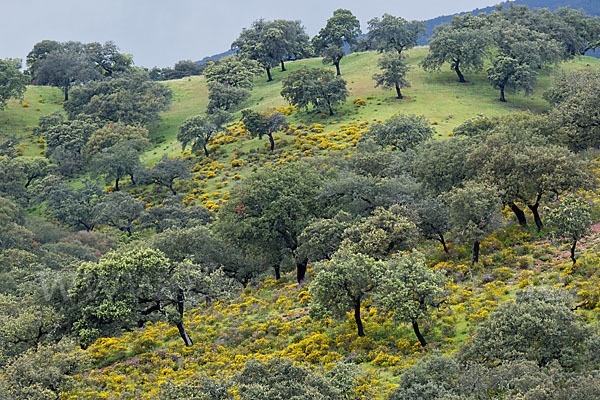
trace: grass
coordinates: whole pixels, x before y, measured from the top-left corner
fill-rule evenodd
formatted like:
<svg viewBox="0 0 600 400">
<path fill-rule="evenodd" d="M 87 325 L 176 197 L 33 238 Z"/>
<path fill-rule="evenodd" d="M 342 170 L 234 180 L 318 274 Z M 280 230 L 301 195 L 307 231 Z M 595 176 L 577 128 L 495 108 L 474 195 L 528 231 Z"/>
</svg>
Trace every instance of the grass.
<svg viewBox="0 0 600 400">
<path fill-rule="evenodd" d="M 436 128 L 438 137 L 447 137 L 452 130 L 466 120 L 479 114 L 494 116 L 527 109 L 535 113 L 545 111 L 549 104 L 540 96 L 551 84 L 553 75 L 558 69 L 567 70 L 582 69 L 588 66 L 600 66 L 600 60 L 587 57 L 577 57 L 557 67 L 541 69 L 532 97 L 521 94 L 507 94 L 507 103 L 498 102 L 499 93 L 488 84 L 484 73 L 466 73 L 468 84 L 459 83 L 455 73 L 446 66 L 438 73 L 425 73 L 418 65 L 427 53 L 427 47 L 419 47 L 408 51 L 407 62 L 411 67 L 407 77 L 412 86 L 403 90 L 406 99 L 400 100 L 396 99 L 393 91 L 374 87 L 373 75 L 378 71 L 377 62 L 379 55 L 374 52 L 355 53 L 344 57 L 341 63 L 342 77 L 346 80 L 350 94 L 346 104 L 337 107 L 336 114 L 332 117 L 313 111 L 304 111 L 289 117 L 290 123 L 307 124 L 317 122 L 328 125 L 333 129 L 343 123 L 354 120 L 383 120 L 397 113 L 422 114 L 430 121 L 437 121 Z M 145 154 L 142 161 L 149 163 L 156 161 L 165 153 L 171 156 L 180 154 L 181 147 L 176 138 L 179 125 L 188 117 L 204 113 L 208 103 L 206 82 L 203 77 L 189 77 L 164 83 L 174 91 L 170 110 L 163 112 L 161 123 L 150 127 L 150 135 L 156 146 Z M 22 141 L 23 154 L 30 156 L 39 155 L 40 150 L 31 134 L 32 127 L 36 125 L 40 116 L 61 110 L 62 93 L 56 88 L 29 86 L 23 100 L 31 106 L 23 108 L 18 100 L 11 100 L 4 111 L 0 111 L 0 135 L 7 136 L 14 134 Z M 259 110 L 287 105 L 280 95 L 282 81 L 289 72 L 305 67 L 320 67 L 336 70 L 330 65 L 324 66 L 319 58 L 287 62 L 287 72 L 281 72 L 278 67 L 273 70 L 273 81 L 268 83 L 263 75 L 257 77 L 250 99 L 245 102 L 244 107 Z M 352 101 L 357 98 L 368 100 L 364 107 L 355 107 Z M 42 104 L 36 101 L 42 97 Z"/>
<path fill-rule="evenodd" d="M 418 65 L 427 53 L 427 47 L 418 47 L 409 51 L 407 61 L 411 68 L 407 76 L 412 87 L 403 90 L 405 100 L 396 99 L 393 91 L 374 87 L 373 75 L 378 71 L 377 62 L 379 55 L 374 52 L 357 53 L 346 56 L 341 63 L 342 77 L 346 80 L 350 94 L 346 104 L 337 107 L 336 114 L 332 117 L 312 111 L 292 115 L 289 119 L 291 123 L 301 124 L 322 123 L 335 128 L 340 124 L 353 120 L 375 120 L 388 118 L 396 113 L 423 114 L 430 121 L 437 121 L 436 129 L 440 137 L 444 137 L 464 121 L 479 114 L 491 116 L 526 110 L 537 113 L 547 110 L 548 104 L 541 95 L 551 84 L 553 75 L 558 69 L 568 70 L 581 69 L 589 65 L 600 66 L 600 60 L 587 57 L 577 57 L 557 67 L 541 69 L 532 97 L 521 94 L 507 94 L 508 103 L 500 103 L 499 92 L 490 86 L 484 73 L 466 73 L 468 83 L 462 84 L 458 82 L 456 74 L 447 67 L 436 73 L 426 73 Z M 173 90 L 174 98 L 171 109 L 163 114 L 163 121 L 151 130 L 152 138 L 163 136 L 165 140 L 146 157 L 146 161 L 156 161 L 163 152 L 173 156 L 181 151 L 176 139 L 178 125 L 187 117 L 203 113 L 208 102 L 206 85 L 202 77 L 192 77 L 165 83 Z M 305 67 L 320 67 L 334 70 L 333 66 L 324 66 L 319 58 L 287 62 L 285 73 L 276 68 L 272 71 L 273 81 L 267 82 L 266 75 L 257 76 L 251 97 L 243 107 L 261 110 L 289 105 L 280 95 L 282 81 L 289 72 Z M 367 99 L 367 106 L 356 108 L 351 101 L 357 98 Z"/>
<path fill-rule="evenodd" d="M 27 90 L 22 100 L 9 100 L 5 109 L 0 111 L 0 142 L 15 136 L 21 143 L 20 147 L 22 156 L 39 156 L 41 149 L 35 142 L 32 133 L 33 127 L 37 126 L 40 115 L 46 115 L 58 111 L 62 111 L 62 106 L 63 94 L 59 89 L 50 87 L 28 86 Z M 23 107 L 24 104 L 28 104 L 28 107 Z M 42 99 L 41 103 L 38 99 Z"/>
</svg>

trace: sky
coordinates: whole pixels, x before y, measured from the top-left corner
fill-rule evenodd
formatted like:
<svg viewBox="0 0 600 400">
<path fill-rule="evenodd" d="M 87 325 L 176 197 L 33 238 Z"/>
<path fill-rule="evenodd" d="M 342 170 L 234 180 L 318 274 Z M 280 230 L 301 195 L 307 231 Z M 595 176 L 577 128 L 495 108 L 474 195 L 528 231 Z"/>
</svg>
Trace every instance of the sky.
<svg viewBox="0 0 600 400">
<path fill-rule="evenodd" d="M 0 58 L 25 58 L 35 43 L 47 39 L 60 41 L 103 42 L 113 40 L 124 53 L 132 54 L 136 65 L 150 67 L 161 67 L 172 66 L 179 60 L 196 60 L 228 50 L 243 28 L 260 18 L 301 20 L 310 36 L 314 36 L 337 8 L 345 8 L 351 10 L 361 22 L 364 32 L 368 20 L 386 13 L 410 19 L 424 20 L 492 5 L 501 0 L 277 0 L 103 0 L 0 0 L 0 14 L 2 18 L 0 25 Z"/>
</svg>

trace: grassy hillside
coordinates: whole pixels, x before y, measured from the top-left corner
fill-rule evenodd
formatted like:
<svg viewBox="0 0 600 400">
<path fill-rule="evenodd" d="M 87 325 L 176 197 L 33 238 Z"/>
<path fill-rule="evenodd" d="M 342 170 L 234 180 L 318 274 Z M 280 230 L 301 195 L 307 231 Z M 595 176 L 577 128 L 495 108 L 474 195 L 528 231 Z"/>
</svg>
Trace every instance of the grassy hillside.
<svg viewBox="0 0 600 400">
<path fill-rule="evenodd" d="M 465 120 L 478 114 L 497 115 L 523 110 L 538 112 L 546 110 L 548 105 L 540 96 L 551 83 L 551 76 L 558 69 L 574 70 L 584 68 L 588 65 L 600 65 L 599 60 L 581 56 L 553 69 L 545 69 L 540 72 L 538 81 L 533 96 L 517 95 L 508 95 L 508 103 L 498 102 L 499 94 L 488 84 L 484 73 L 467 74 L 468 84 L 458 83 L 455 73 L 447 68 L 438 73 L 425 73 L 418 65 L 428 52 L 425 46 L 408 51 L 408 64 L 412 66 L 407 78 L 413 87 L 404 90 L 405 100 L 396 100 L 392 91 L 374 87 L 373 74 L 378 71 L 377 64 L 378 54 L 373 52 L 358 53 L 347 56 L 342 61 L 341 66 L 343 77 L 347 82 L 350 94 L 347 104 L 338 108 L 335 116 L 331 117 L 311 112 L 294 113 L 290 119 L 291 123 L 309 125 L 316 122 L 327 125 L 334 129 L 351 120 L 368 121 L 387 118 L 396 113 L 424 114 L 428 120 L 439 122 L 436 127 L 439 137 L 445 136 Z M 176 139 L 178 125 L 187 117 L 204 112 L 207 102 L 207 89 L 202 77 L 191 77 L 165 83 L 174 91 L 174 100 L 170 111 L 166 112 L 160 125 L 151 129 L 152 137 L 164 137 L 165 141 L 158 146 L 146 160 L 153 161 L 164 152 L 174 156 L 180 150 Z M 280 95 L 282 81 L 286 73 L 276 69 L 273 73 L 273 82 L 266 82 L 266 76 L 257 77 L 252 95 L 244 106 L 260 110 L 270 107 L 288 106 Z M 288 71 L 306 67 L 324 67 L 319 58 L 286 63 Z M 351 101 L 357 98 L 367 99 L 367 106 L 356 108 Z"/>
<path fill-rule="evenodd" d="M 184 347 L 176 327 L 165 322 L 148 323 L 143 327 L 115 338 L 102 338 L 84 351 L 93 361 L 92 367 L 76 379 L 77 383 L 63 399 L 156 399 L 161 386 L 168 382 L 182 382 L 203 374 L 223 380 L 238 372 L 249 358 L 267 359 L 285 357 L 315 368 L 329 368 L 333 362 L 345 359 L 360 363 L 363 373 L 357 394 L 375 393 L 377 399 L 384 399 L 397 383 L 402 370 L 425 355 L 410 326 L 395 322 L 368 300 L 362 303 L 366 337 L 358 338 L 352 314 L 341 320 L 314 320 L 309 315 L 310 294 L 307 289 L 315 275 L 309 266 L 307 281 L 296 285 L 292 271 L 287 273 L 280 282 L 264 277 L 253 282 L 235 299 L 207 303 L 186 313 L 184 321 L 195 345 Z M 274 82 L 267 82 L 264 76 L 257 77 L 252 95 L 245 105 L 259 110 L 274 107 L 289 113 L 290 129 L 277 135 L 275 152 L 269 152 L 267 139 L 251 138 L 241 123 L 235 123 L 210 143 L 210 155 L 183 153 L 176 137 L 179 124 L 188 117 L 203 113 L 207 104 L 207 87 L 202 76 L 166 82 L 174 94 L 171 109 L 162 115 L 162 121 L 149 129 L 155 146 L 144 155 L 143 162 L 151 164 L 165 153 L 190 159 L 194 163 L 192 179 L 178 183 L 178 192 L 187 194 L 184 203 L 199 203 L 215 211 L 229 196 L 228 188 L 262 166 L 283 163 L 320 154 L 348 155 L 373 123 L 399 113 L 423 114 L 434 126 L 439 140 L 447 138 L 456 126 L 478 114 L 493 116 L 519 111 L 544 112 L 549 105 L 540 96 L 551 83 L 553 73 L 560 69 L 572 70 L 600 66 L 600 60 L 580 57 L 553 69 L 541 70 L 534 96 L 508 95 L 508 103 L 498 102 L 498 92 L 489 87 L 484 74 L 467 74 L 468 84 L 459 84 L 455 74 L 448 69 L 432 74 L 423 72 L 418 66 L 428 50 L 424 47 L 409 51 L 408 63 L 413 66 L 408 77 L 413 86 L 404 90 L 405 100 L 396 100 L 392 92 L 372 87 L 378 55 L 372 52 L 353 54 L 343 59 L 341 67 L 351 94 L 347 102 L 338 108 L 332 117 L 312 111 L 297 111 L 285 104 L 280 95 L 282 80 L 287 72 L 273 71 Z M 481 242 L 481 262 L 471 271 L 470 250 L 451 242 L 449 255 L 432 242 L 421 242 L 431 268 L 447 271 L 449 300 L 423 324 L 422 330 L 432 348 L 444 353 L 453 353 L 497 305 L 515 297 L 516 290 L 531 286 L 553 286 L 573 290 L 583 305 L 577 312 L 588 322 L 598 324 L 600 294 L 597 267 L 600 262 L 600 224 L 593 225 L 593 233 L 579 244 L 577 264 L 572 265 L 568 257 L 569 244 L 550 242 L 532 226 L 522 228 L 508 224 Z M 18 101 L 10 101 L 7 110 L 0 111 L 0 136 L 17 135 L 22 155 L 38 155 L 44 146 L 31 134 L 39 116 L 61 110 L 61 92 L 53 88 L 30 87 L 25 96 L 26 108 Z M 161 200 L 161 189 L 148 186 L 132 187 L 125 181 L 121 186 L 150 204 Z M 288 72 L 304 67 L 323 66 L 318 58 L 287 63 Z M 352 101 L 358 98 L 364 99 L 367 105 L 356 107 Z"/>
<path fill-rule="evenodd" d="M 293 113 L 289 122 L 297 124 L 311 124 L 317 122 L 337 129 L 339 125 L 353 120 L 362 121 L 373 121 L 377 119 L 385 119 L 396 113 L 407 113 L 422 114 L 432 122 L 438 121 L 436 128 L 439 137 L 444 137 L 465 120 L 478 114 L 497 115 L 522 110 L 543 111 L 549 106 L 540 96 L 550 84 L 552 74 L 559 69 L 571 70 L 584 68 L 588 65 L 600 65 L 600 60 L 587 57 L 578 57 L 557 67 L 540 71 L 534 94 L 530 96 L 509 94 L 507 103 L 497 102 L 498 94 L 488 83 L 484 73 L 467 74 L 468 84 L 459 84 L 455 74 L 446 67 L 440 73 L 426 73 L 418 65 L 427 53 L 427 47 L 419 47 L 408 52 L 407 63 L 412 66 L 407 78 L 413 87 L 404 90 L 405 100 L 396 100 L 392 91 L 374 87 L 372 75 L 378 71 L 377 65 L 378 54 L 373 52 L 351 54 L 343 59 L 341 65 L 343 77 L 347 82 L 350 93 L 347 103 L 338 109 L 335 116 L 331 117 L 311 112 Z M 161 123 L 150 128 L 152 140 L 160 143 L 146 155 L 145 162 L 155 161 L 164 153 L 175 155 L 180 153 L 180 146 L 176 140 L 178 125 L 188 117 L 203 113 L 208 102 L 206 85 L 203 77 L 191 77 L 165 82 L 173 91 L 174 96 L 170 110 L 163 114 Z M 29 86 L 23 100 L 30 107 L 21 107 L 21 101 L 11 100 L 4 111 L 0 111 L 0 135 L 15 135 L 23 141 L 23 155 L 37 155 L 40 150 L 31 134 L 31 128 L 37 124 L 39 116 L 61 110 L 62 94 L 57 88 Z M 276 68 L 273 72 L 273 82 L 266 82 L 266 76 L 260 76 L 255 79 L 255 87 L 250 98 L 244 106 L 260 110 L 271 107 L 288 106 L 280 95 L 281 83 L 286 73 Z M 324 67 L 319 58 L 286 63 L 288 72 L 304 67 Z M 366 106 L 358 108 L 351 101 L 358 97 L 368 101 Z"/>
</svg>

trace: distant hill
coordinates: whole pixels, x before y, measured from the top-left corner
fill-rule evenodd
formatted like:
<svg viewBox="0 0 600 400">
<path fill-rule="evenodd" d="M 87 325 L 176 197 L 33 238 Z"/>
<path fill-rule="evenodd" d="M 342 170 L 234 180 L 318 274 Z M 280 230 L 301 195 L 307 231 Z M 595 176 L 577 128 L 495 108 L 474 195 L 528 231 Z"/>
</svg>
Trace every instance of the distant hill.
<svg viewBox="0 0 600 400">
<path fill-rule="evenodd" d="M 235 53 L 231 50 L 227 50 L 227 51 L 214 55 L 205 57 L 197 62 L 197 64 L 202 64 L 208 61 L 217 60 L 233 54 Z"/>
</svg>

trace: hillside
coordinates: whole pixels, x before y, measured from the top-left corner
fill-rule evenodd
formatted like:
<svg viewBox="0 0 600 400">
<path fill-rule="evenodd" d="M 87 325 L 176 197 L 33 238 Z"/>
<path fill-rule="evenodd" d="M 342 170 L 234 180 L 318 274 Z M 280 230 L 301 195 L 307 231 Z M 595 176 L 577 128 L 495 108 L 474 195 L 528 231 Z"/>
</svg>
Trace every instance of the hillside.
<svg viewBox="0 0 600 400">
<path fill-rule="evenodd" d="M 464 121 L 479 114 L 496 115 L 525 110 L 540 112 L 546 110 L 549 105 L 540 96 L 549 86 L 553 72 L 550 68 L 541 71 L 533 96 L 526 96 L 522 94 L 510 95 L 508 103 L 504 104 L 497 101 L 498 94 L 488 83 L 484 74 L 467 74 L 468 84 L 458 84 L 455 73 L 446 67 L 439 73 L 426 73 L 418 65 L 427 52 L 427 47 L 409 50 L 407 63 L 412 67 L 407 77 L 412 87 L 404 90 L 405 99 L 400 101 L 389 91 L 374 87 L 372 76 L 377 70 L 377 53 L 371 52 L 351 54 L 343 59 L 341 65 L 343 77 L 347 82 L 350 93 L 347 103 L 332 117 L 310 113 L 291 114 L 289 123 L 309 125 L 316 122 L 326 125 L 326 131 L 335 130 L 342 124 L 353 120 L 362 121 L 383 120 L 396 113 L 413 114 L 423 114 L 430 122 L 437 121 L 436 131 L 439 137 L 444 137 Z M 191 77 L 164 83 L 173 90 L 174 94 L 171 110 L 163 114 L 162 123 L 150 130 L 153 137 L 164 137 L 165 142 L 161 144 L 149 154 L 147 160 L 154 160 L 164 152 L 173 155 L 181 151 L 175 138 L 179 124 L 186 118 L 203 112 L 207 103 L 207 90 L 203 77 Z M 245 106 L 259 110 L 271 107 L 283 107 L 288 106 L 280 95 L 281 81 L 286 74 L 274 69 L 272 82 L 266 82 L 266 77 L 260 76 L 255 79 L 255 88 Z M 579 57 L 560 66 L 559 69 L 574 70 L 584 68 L 588 65 L 600 65 L 596 59 Z M 305 67 L 323 67 L 320 58 L 286 63 L 290 71 Z M 367 106 L 355 107 L 352 101 L 358 97 L 367 101 Z"/>
<path fill-rule="evenodd" d="M 253 359 L 266 362 L 283 358 L 326 376 L 341 360 L 356 366 L 358 375 L 350 379 L 354 391 L 345 398 L 358 399 L 397 399 L 389 395 L 407 380 L 403 373 L 429 357 L 455 355 L 468 344 L 477 330 L 497 308 L 517 301 L 522 288 L 559 288 L 578 300 L 574 310 L 566 310 L 577 324 L 596 329 L 599 321 L 600 293 L 598 265 L 600 262 L 599 200 L 595 189 L 583 190 L 579 185 L 576 192 L 592 204 L 589 219 L 595 222 L 576 247 L 577 262 L 570 262 L 570 243 L 561 238 L 550 239 L 548 227 L 538 231 L 526 203 L 518 203 L 525 210 L 529 225 L 518 226 L 508 206 L 503 209 L 498 194 L 493 228 L 485 232 L 479 261 L 473 260 L 472 241 L 447 223 L 443 234 L 448 236 L 448 252 L 430 236 L 421 235 L 407 248 L 388 246 L 390 259 L 372 261 L 379 266 L 415 252 L 423 255 L 425 269 L 439 273 L 445 280 L 440 285 L 446 299 L 429 308 L 432 314 L 421 318 L 421 331 L 429 344 L 421 346 L 415 333 L 415 321 L 398 321 L 367 293 L 357 307 L 365 325 L 365 336 L 360 337 L 355 320 L 357 311 L 344 313 L 340 319 L 311 315 L 316 274 L 332 261 L 309 263 L 305 281 L 296 284 L 292 255 L 281 252 L 282 280 L 271 279 L 272 266 L 259 247 L 249 247 L 257 253 L 244 254 L 249 265 L 231 263 L 240 269 L 264 262 L 256 276 L 223 290 L 232 290 L 217 301 L 206 294 L 178 316 L 161 309 L 161 301 L 138 297 L 144 305 L 142 313 L 155 308 L 163 313 L 128 321 L 133 328 L 123 334 L 97 339 L 86 349 L 80 349 L 73 342 L 60 342 L 67 348 L 51 354 L 53 365 L 68 372 L 44 371 L 43 353 L 37 363 L 17 363 L 0 372 L 0 399 L 7 378 L 18 380 L 23 376 L 62 374 L 70 378 L 56 377 L 65 400 L 241 399 L 236 386 L 224 388 L 217 385 L 235 378 Z M 208 146 L 210 153 L 183 151 L 176 138 L 179 126 L 186 119 L 204 113 L 208 102 L 208 88 L 202 76 L 164 82 L 174 92 L 170 109 L 161 114 L 161 122 L 149 127 L 152 148 L 143 153 L 141 162 L 152 167 L 166 154 L 178 160 L 187 160 L 191 175 L 177 180 L 174 187 L 180 198 L 155 181 L 135 182 L 125 175 L 120 190 L 103 183 L 97 198 L 121 194 L 138 203 L 121 213 L 159 210 L 169 206 L 161 201 L 176 198 L 178 219 L 193 219 L 182 212 L 186 205 L 201 205 L 211 211 L 221 210 L 236 193 L 231 189 L 252 179 L 257 170 L 274 174 L 300 163 L 315 180 L 323 178 L 321 189 L 334 187 L 338 181 L 374 182 L 372 187 L 396 202 L 384 206 L 391 210 L 406 191 L 416 187 L 403 170 L 407 163 L 400 151 L 380 148 L 357 153 L 357 145 L 375 123 L 397 114 L 422 114 L 435 132 L 432 143 L 452 138 L 456 127 L 476 116 L 496 117 L 522 111 L 537 115 L 549 110 L 550 104 L 541 96 L 553 83 L 553 74 L 600 68 L 600 60 L 581 56 L 551 68 L 540 69 L 533 96 L 507 93 L 507 103 L 498 100 L 499 93 L 488 84 L 485 73 L 466 73 L 467 84 L 459 83 L 455 74 L 446 65 L 439 73 L 425 73 L 419 65 L 428 48 L 418 47 L 408 51 L 407 63 L 412 67 L 407 77 L 412 86 L 402 90 L 406 98 L 397 100 L 392 92 L 374 87 L 372 75 L 377 72 L 378 53 L 354 53 L 343 58 L 340 69 L 351 93 L 345 103 L 335 109 L 335 116 L 289 106 L 281 96 L 281 81 L 290 72 L 304 67 L 323 67 L 320 59 L 300 60 L 286 63 L 288 72 L 273 71 L 273 82 L 267 82 L 265 76 L 256 76 L 250 98 L 242 105 L 259 111 L 275 108 L 287 116 L 289 127 L 275 134 L 275 152 L 268 149 L 268 139 L 252 137 L 240 121 L 229 124 L 226 130 L 213 137 Z M 87 231 L 55 227 L 32 216 L 40 213 L 43 203 L 32 206 L 24 199 L 23 214 L 14 218 L 34 231 L 26 238 L 27 251 L 14 250 L 14 271 L 26 273 L 26 266 L 37 266 L 27 252 L 39 250 L 48 264 L 63 265 L 60 254 L 75 254 L 64 262 L 65 280 L 70 285 L 83 266 L 91 271 L 90 276 L 97 277 L 93 268 L 99 265 L 98 277 L 112 266 L 127 272 L 128 260 L 110 263 L 152 245 L 152 251 L 163 249 L 151 239 L 172 240 L 165 245 L 172 253 L 164 257 L 174 268 L 201 266 L 188 275 L 167 271 L 152 295 L 163 295 L 174 287 L 165 281 L 180 279 L 181 285 L 213 285 L 213 276 L 205 272 L 216 265 L 216 272 L 223 272 L 211 257 L 230 248 L 208 239 L 210 223 L 219 217 L 205 215 L 206 219 L 191 228 L 162 232 L 156 226 L 138 228 L 133 234 L 101 223 Z M 29 86 L 23 101 L 10 101 L 6 110 L 0 111 L 0 139 L 16 136 L 21 156 L 38 156 L 44 152 L 44 141 L 32 133 L 40 116 L 61 110 L 62 93 L 54 88 Z M 352 228 L 379 217 L 382 209 L 362 199 L 361 185 L 356 193 L 335 193 L 336 196 L 355 196 L 369 204 L 370 211 L 355 211 Z M 104 315 L 127 314 L 122 304 L 104 303 L 97 314 L 89 313 L 101 321 Z M 163 393 L 191 384 L 199 378 L 210 379 L 180 397 L 168 397 Z M 249 187 L 238 198 L 242 203 L 224 209 L 247 218 L 245 201 L 251 198 Z M 552 384 L 557 364 L 531 363 L 527 368 L 546 368 L 543 383 Z M 48 297 L 56 296 L 66 316 L 71 310 L 74 289 L 68 295 L 44 293 Z M 591 174 L 600 172 L 598 153 L 584 153 Z M 79 188 L 86 186 L 87 173 L 76 175 L 65 186 Z M 337 204 L 324 206 L 319 218 L 332 222 Z M 573 165 L 584 166 L 583 158 L 565 149 L 562 155 Z M 94 287 L 82 283 L 68 287 L 93 290 L 115 283 L 99 279 Z M 154 276 L 129 275 L 144 290 Z M 5 259 L 0 258 L 0 274 L 11 269 L 12 248 Z M 270 222 L 248 223 L 248 233 L 265 227 L 274 230 Z M 441 204 L 454 194 L 440 189 L 434 200 Z M 559 146 L 527 144 L 527 150 L 555 150 Z M 468 138 L 470 151 L 484 143 L 486 138 Z M 394 228 L 405 221 L 417 231 L 416 225 L 403 216 L 404 220 L 383 221 Z M 180 325 L 186 327 L 192 346 L 185 346 L 181 336 Z M 597 362 L 595 357 L 574 356 L 585 371 L 585 362 Z M 272 191 L 271 195 L 287 194 L 290 185 Z M 364 235 L 379 234 L 388 228 L 377 226 Z M 555 160 L 544 159 L 548 170 L 556 169 Z M 415 210 L 400 209 L 416 221 Z M 480 370 L 472 374 L 475 378 L 493 370 Z M 276 203 L 267 197 L 259 207 Z M 280 218 L 300 219 L 294 212 Z M 575 372 L 565 367 L 565 380 Z M 461 153 L 455 159 L 466 159 L 472 154 Z M 69 363 L 86 366 L 81 372 Z M 208 397 L 213 389 L 223 396 Z M 164 267 L 160 256 L 157 268 Z M 224 283 L 214 278 L 215 286 Z M 25 354 L 28 357 L 35 353 L 34 349 Z M 547 301 L 558 304 L 556 297 Z"/>
</svg>

